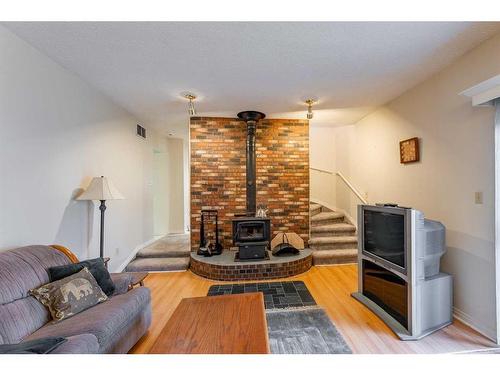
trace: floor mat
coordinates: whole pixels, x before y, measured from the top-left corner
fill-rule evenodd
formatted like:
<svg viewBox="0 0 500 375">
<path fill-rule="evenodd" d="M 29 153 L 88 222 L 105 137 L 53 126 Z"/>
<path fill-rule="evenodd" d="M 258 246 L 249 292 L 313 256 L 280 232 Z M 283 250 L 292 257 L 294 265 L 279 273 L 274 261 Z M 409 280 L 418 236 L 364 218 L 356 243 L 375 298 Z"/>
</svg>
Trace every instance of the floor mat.
<svg viewBox="0 0 500 375">
<path fill-rule="evenodd" d="M 352 354 L 351 350 L 326 313 L 322 308 L 317 307 L 291 310 L 281 310 L 267 311 L 266 316 L 267 320 L 271 353 L 276 354 Z"/>
<path fill-rule="evenodd" d="M 309 306 L 315 306 L 316 303 L 303 281 L 289 281 L 285 282 L 268 282 L 244 284 L 224 284 L 211 286 L 207 295 L 210 296 L 247 293 L 258 292 L 262 292 L 264 296 L 264 301 L 266 310 L 271 309 L 276 309 L 293 308 Z"/>
</svg>

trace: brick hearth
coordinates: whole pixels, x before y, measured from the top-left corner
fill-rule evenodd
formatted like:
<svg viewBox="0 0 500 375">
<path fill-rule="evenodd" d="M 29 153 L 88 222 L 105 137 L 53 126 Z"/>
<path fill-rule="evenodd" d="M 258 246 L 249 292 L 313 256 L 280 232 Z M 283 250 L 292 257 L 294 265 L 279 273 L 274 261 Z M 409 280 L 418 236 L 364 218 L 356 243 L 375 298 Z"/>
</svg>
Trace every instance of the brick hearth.
<svg viewBox="0 0 500 375">
<path fill-rule="evenodd" d="M 227 251 L 220 255 L 208 258 L 191 253 L 191 258 L 190 267 L 191 271 L 200 276 L 215 280 L 228 281 L 255 280 L 271 279 L 294 276 L 305 272 L 311 268 L 312 264 L 312 253 L 309 249 L 305 249 L 298 255 L 287 257 L 275 257 L 271 256 L 271 260 L 263 261 L 241 262 L 234 262 L 234 252 Z"/>
</svg>

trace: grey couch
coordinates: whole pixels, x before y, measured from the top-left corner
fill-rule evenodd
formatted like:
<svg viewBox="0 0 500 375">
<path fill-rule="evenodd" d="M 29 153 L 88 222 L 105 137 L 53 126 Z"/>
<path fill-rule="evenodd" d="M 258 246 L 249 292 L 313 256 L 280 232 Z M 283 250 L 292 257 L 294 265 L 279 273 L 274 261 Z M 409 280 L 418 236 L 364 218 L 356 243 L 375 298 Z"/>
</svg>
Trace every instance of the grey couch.
<svg viewBox="0 0 500 375">
<path fill-rule="evenodd" d="M 148 288 L 140 287 L 128 291 L 131 275 L 126 273 L 110 274 L 116 286 L 115 294 L 107 301 L 60 322 L 53 322 L 47 308 L 29 294 L 29 290 L 49 282 L 46 268 L 72 263 L 66 254 L 49 246 L 36 245 L 24 247 L 0 253 L 0 344 L 12 344 L 28 340 L 54 336 L 64 336 L 68 339 L 52 353 L 127 353 L 144 334 L 151 324 L 151 296 Z"/>
</svg>

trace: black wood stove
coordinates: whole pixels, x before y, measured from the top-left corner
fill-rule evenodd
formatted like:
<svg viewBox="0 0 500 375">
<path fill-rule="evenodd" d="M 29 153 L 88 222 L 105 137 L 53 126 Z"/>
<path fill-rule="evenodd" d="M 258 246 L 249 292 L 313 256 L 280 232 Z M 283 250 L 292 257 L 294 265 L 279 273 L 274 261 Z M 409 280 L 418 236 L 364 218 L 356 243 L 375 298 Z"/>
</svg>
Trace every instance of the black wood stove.
<svg viewBox="0 0 500 375">
<path fill-rule="evenodd" d="M 239 252 L 238 256 L 239 260 L 265 259 L 267 255 L 267 248 L 270 242 L 271 230 L 269 218 L 256 217 L 256 154 L 255 139 L 257 122 L 265 118 L 265 114 L 255 111 L 246 111 L 238 113 L 238 117 L 246 122 L 247 131 L 246 146 L 246 214 L 234 219 L 232 224 L 234 245 L 239 247 Z"/>
<path fill-rule="evenodd" d="M 232 221 L 233 237 L 233 244 L 239 248 L 238 259 L 240 260 L 265 259 L 267 255 L 266 251 L 269 244 L 271 231 L 269 218 L 247 217 L 238 217 Z"/>
</svg>

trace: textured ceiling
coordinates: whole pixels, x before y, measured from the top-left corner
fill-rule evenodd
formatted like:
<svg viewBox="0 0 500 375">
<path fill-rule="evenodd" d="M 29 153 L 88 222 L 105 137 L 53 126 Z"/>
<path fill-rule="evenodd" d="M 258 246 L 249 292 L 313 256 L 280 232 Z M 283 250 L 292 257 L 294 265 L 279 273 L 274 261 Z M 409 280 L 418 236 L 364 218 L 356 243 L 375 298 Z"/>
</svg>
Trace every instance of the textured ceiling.
<svg viewBox="0 0 500 375">
<path fill-rule="evenodd" d="M 250 109 L 263 111 L 271 117 L 291 117 L 304 116 L 305 106 L 300 101 L 310 95 L 320 99 L 313 125 L 343 125 L 353 123 L 376 107 L 390 100 L 441 69 L 464 53 L 499 31 L 499 23 L 456 22 L 422 23 L 363 22 L 293 23 L 201 23 L 151 22 L 125 23 L 66 22 L 60 23 L 31 22 L 27 23 L 2 23 L 6 27 L 56 61 L 103 92 L 132 113 L 145 124 L 178 136 L 185 136 L 187 129 L 187 105 L 178 93 L 192 91 L 201 97 L 195 104 L 200 115 L 235 115 L 238 111 Z"/>
</svg>

